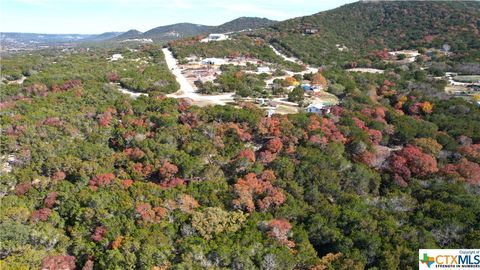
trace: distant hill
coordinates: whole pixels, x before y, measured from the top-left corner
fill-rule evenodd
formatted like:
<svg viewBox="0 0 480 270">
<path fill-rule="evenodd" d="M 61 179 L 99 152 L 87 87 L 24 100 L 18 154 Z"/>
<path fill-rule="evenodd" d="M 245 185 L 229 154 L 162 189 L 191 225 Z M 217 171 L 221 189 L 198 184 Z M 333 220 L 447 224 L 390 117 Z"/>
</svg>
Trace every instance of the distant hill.
<svg viewBox="0 0 480 270">
<path fill-rule="evenodd" d="M 211 26 L 189 23 L 181 23 L 157 27 L 147 31 L 143 34 L 135 30 L 131 30 L 112 39 L 115 40 L 121 40 L 135 38 L 140 38 L 151 39 L 155 41 L 169 41 L 204 34 L 234 32 L 249 29 L 253 30 L 270 26 L 276 22 L 265 18 L 249 17 L 241 17 L 218 26 Z"/>
<path fill-rule="evenodd" d="M 211 31 L 218 33 L 223 33 L 239 31 L 250 29 L 257 29 L 267 27 L 272 25 L 278 21 L 270 20 L 266 18 L 252 17 L 240 17 L 216 27 Z"/>
<path fill-rule="evenodd" d="M 142 38 L 142 32 L 141 32 L 137 30 L 133 29 L 124 33 L 113 38 L 115 40 L 120 40 L 131 39 Z"/>
<path fill-rule="evenodd" d="M 285 51 L 295 55 L 311 63 L 322 64 L 329 58 L 338 54 L 348 55 L 386 48 L 393 49 L 411 48 L 423 46 L 440 48 L 444 43 L 448 43 L 454 51 L 468 49 L 478 49 L 480 45 L 480 2 L 476 1 L 363 1 L 350 4 L 331 10 L 304 17 L 287 20 L 271 26 L 274 31 L 265 31 L 265 35 Z M 339 53 L 336 44 L 344 45 L 349 48 L 348 52 Z"/>
<path fill-rule="evenodd" d="M 31 33 L 26 33 L 9 32 L 5 33 L 0 33 L 2 41 L 7 40 L 15 40 L 19 42 L 33 42 L 48 43 L 67 42 L 71 42 L 78 41 L 87 40 L 96 36 L 97 35 L 83 34 L 53 34 Z"/>
<path fill-rule="evenodd" d="M 205 35 L 211 33 L 220 33 L 233 32 L 251 29 L 253 30 L 268 27 L 276 22 L 265 18 L 249 17 L 241 17 L 234 20 L 230 21 L 218 26 L 211 26 L 189 23 L 180 23 L 169 25 L 156 27 L 143 33 L 137 30 L 133 29 L 126 32 L 107 32 L 100 34 L 90 34 L 86 35 L 78 34 L 48 34 L 26 33 L 0 33 L 3 47 L 11 50 L 36 49 L 47 48 L 51 46 L 56 46 L 73 45 L 80 43 L 90 44 L 90 42 L 117 42 L 129 39 L 151 39 L 157 42 L 162 42 L 174 40 L 200 35 Z"/>
<path fill-rule="evenodd" d="M 101 41 L 111 39 L 119 36 L 125 33 L 123 32 L 106 32 L 92 38 L 91 40 L 94 41 Z"/>
<path fill-rule="evenodd" d="M 179 23 L 177 24 L 167 25 L 154 28 L 146 32 L 142 36 L 142 38 L 149 38 L 153 40 L 159 41 L 163 41 L 177 39 L 185 37 L 193 36 L 209 32 L 214 27 L 204 25 L 188 23 Z"/>
<path fill-rule="evenodd" d="M 57 46 L 72 46 L 80 42 L 87 41 L 93 38 L 98 35 L 70 34 L 52 34 L 30 33 L 23 33 L 9 32 L 7 33 L 0 33 L 1 46 L 0 51 L 10 51 L 12 52 L 26 50 L 33 50 L 49 48 Z"/>
</svg>

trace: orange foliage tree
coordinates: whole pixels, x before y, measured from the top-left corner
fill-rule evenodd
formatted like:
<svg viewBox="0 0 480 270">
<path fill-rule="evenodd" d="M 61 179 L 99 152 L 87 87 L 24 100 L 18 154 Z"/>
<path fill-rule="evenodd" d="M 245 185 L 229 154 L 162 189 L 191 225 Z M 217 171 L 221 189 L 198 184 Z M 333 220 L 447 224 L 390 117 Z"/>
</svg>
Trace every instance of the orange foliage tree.
<svg viewBox="0 0 480 270">
<path fill-rule="evenodd" d="M 243 178 L 239 178 L 234 187 L 236 196 L 239 198 L 233 200 L 233 203 L 236 208 L 244 209 L 249 212 L 253 212 L 257 206 L 260 211 L 266 211 L 274 206 L 278 206 L 284 203 L 285 198 L 280 188 L 274 187 L 271 182 L 262 179 L 258 179 L 254 173 L 249 173 Z"/>
<path fill-rule="evenodd" d="M 328 84 L 326 78 L 319 72 L 318 72 L 314 74 L 311 79 L 311 85 L 320 86 L 323 88 L 325 88 L 327 85 Z"/>
</svg>

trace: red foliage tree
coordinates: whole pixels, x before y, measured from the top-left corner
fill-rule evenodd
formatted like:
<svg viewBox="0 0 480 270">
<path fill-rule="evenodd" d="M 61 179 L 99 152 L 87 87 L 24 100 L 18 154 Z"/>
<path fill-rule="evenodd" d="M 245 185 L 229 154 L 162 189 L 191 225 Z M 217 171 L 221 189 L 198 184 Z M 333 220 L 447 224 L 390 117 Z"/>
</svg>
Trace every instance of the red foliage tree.
<svg viewBox="0 0 480 270">
<path fill-rule="evenodd" d="M 267 170 L 263 171 L 260 178 L 264 181 L 268 181 L 270 182 L 276 180 L 276 177 L 274 171 L 270 170 Z"/>
<path fill-rule="evenodd" d="M 340 117 L 343 113 L 343 108 L 341 106 L 335 105 L 330 108 L 330 114 L 335 115 L 333 116 Z"/>
<path fill-rule="evenodd" d="M 43 221 L 47 221 L 50 216 L 52 212 L 52 210 L 48 208 L 43 208 L 33 212 L 31 216 L 31 220 L 34 222 Z"/>
<path fill-rule="evenodd" d="M 110 111 L 105 111 L 107 112 L 102 113 L 97 116 L 97 120 L 100 126 L 104 126 L 102 127 L 108 126 L 113 117 Z"/>
<path fill-rule="evenodd" d="M 266 165 L 267 164 L 271 163 L 277 156 L 278 155 L 267 150 L 259 153 L 259 159 L 262 163 Z"/>
<path fill-rule="evenodd" d="M 462 159 L 456 164 L 448 164 L 441 170 L 444 174 L 453 176 L 458 178 L 461 180 L 473 185 L 480 185 L 480 165 L 476 163 L 470 161 L 466 159 Z"/>
<path fill-rule="evenodd" d="M 17 196 L 19 196 L 23 195 L 29 191 L 32 187 L 31 183 L 29 182 L 24 182 L 15 186 L 15 192 Z"/>
<path fill-rule="evenodd" d="M 111 173 L 104 173 L 106 174 L 101 174 L 94 177 L 90 179 L 89 183 L 89 187 L 93 190 L 95 190 L 99 187 L 103 187 L 110 184 L 115 178 L 115 175 Z"/>
<path fill-rule="evenodd" d="M 370 118 L 373 120 L 384 123 L 386 124 L 385 115 L 386 117 L 385 109 L 382 107 L 376 107 L 375 109 L 367 108 L 362 109 L 361 113 L 365 116 Z"/>
<path fill-rule="evenodd" d="M 458 147 L 458 151 L 461 153 L 468 159 L 476 162 L 480 162 L 480 144 L 473 144 L 467 145 L 469 144 Z"/>
<path fill-rule="evenodd" d="M 178 167 L 175 165 L 166 160 L 164 160 L 161 167 L 159 168 L 158 172 L 160 184 L 161 187 L 166 188 L 176 187 L 176 186 L 185 184 L 185 182 L 182 178 L 175 177 L 175 175 L 178 171 Z"/>
<path fill-rule="evenodd" d="M 59 127 L 63 125 L 62 121 L 58 118 L 60 117 L 49 117 L 44 120 L 43 124 L 49 126 Z"/>
<path fill-rule="evenodd" d="M 410 145 L 408 145 L 401 150 L 393 154 L 390 159 L 390 166 L 389 170 L 393 175 L 395 180 L 402 186 L 406 186 L 408 181 L 411 176 L 425 177 L 434 173 L 438 172 L 437 162 L 435 158 L 430 155 L 424 153 L 417 147 Z"/>
<path fill-rule="evenodd" d="M 130 159 L 135 160 L 135 161 L 140 159 L 144 157 L 145 155 L 145 153 L 140 149 L 136 147 L 134 148 L 127 148 L 123 151 L 125 155 L 127 155 Z"/>
<path fill-rule="evenodd" d="M 159 175 L 163 178 L 172 178 L 178 171 L 178 167 L 167 160 L 164 160 L 161 167 L 159 169 Z"/>
<path fill-rule="evenodd" d="M 267 142 L 266 147 L 266 149 L 272 153 L 279 153 L 283 146 L 283 144 L 280 138 L 276 137 L 276 138 L 271 139 Z"/>
<path fill-rule="evenodd" d="M 309 118 L 310 123 L 307 127 L 307 131 L 315 133 L 309 137 L 309 141 L 316 144 L 325 145 L 331 142 L 335 142 L 346 143 L 346 139 L 343 135 L 338 129 L 332 119 L 326 118 L 322 118 L 317 115 L 311 115 Z M 320 131 L 320 134 L 317 132 Z"/>
<path fill-rule="evenodd" d="M 250 162 L 254 162 L 256 161 L 255 152 L 250 149 L 245 149 L 241 151 L 240 151 L 237 157 L 239 159 L 245 159 Z"/>
<path fill-rule="evenodd" d="M 259 159 L 263 164 L 267 164 L 271 162 L 276 158 L 278 153 L 280 152 L 283 147 L 283 144 L 281 139 L 277 137 L 274 138 L 269 140 L 265 146 L 265 150 L 259 153 Z"/>
<path fill-rule="evenodd" d="M 292 227 L 290 223 L 286 220 L 280 219 L 275 219 L 270 221 L 267 224 L 267 230 L 268 230 L 267 234 L 278 241 L 282 244 L 285 245 L 290 248 L 295 248 L 295 243 L 287 238 Z"/>
<path fill-rule="evenodd" d="M 97 228 L 96 226 L 95 232 L 91 235 L 92 239 L 96 242 L 100 242 L 104 237 L 107 233 L 107 229 L 106 228 L 102 226 L 98 226 Z"/>
<path fill-rule="evenodd" d="M 56 201 L 57 196 L 57 192 L 50 192 L 46 197 L 44 200 L 44 203 L 45 207 L 50 208 L 52 208 L 54 205 Z"/>
<path fill-rule="evenodd" d="M 363 163 L 368 166 L 374 168 L 380 169 L 383 165 L 386 160 L 390 157 L 391 153 L 388 147 L 383 146 L 379 145 L 374 145 L 372 151 L 364 151 L 358 154 L 355 154 L 353 158 L 355 161 Z"/>
<path fill-rule="evenodd" d="M 181 185 L 185 185 L 185 180 L 181 178 L 176 177 L 165 179 L 158 184 L 163 188 L 172 188 Z"/>
<path fill-rule="evenodd" d="M 126 179 L 122 181 L 122 186 L 126 189 L 127 189 L 131 186 L 133 185 L 133 180 L 129 179 Z"/>
<path fill-rule="evenodd" d="M 66 174 L 62 171 L 58 171 L 54 173 L 52 177 L 53 180 L 55 181 L 64 180 L 66 178 Z"/>
<path fill-rule="evenodd" d="M 233 200 L 233 204 L 238 208 L 244 208 L 249 212 L 253 212 L 256 208 L 255 206 L 256 204 L 261 211 L 265 211 L 269 209 L 273 206 L 278 206 L 284 203 L 285 198 L 282 192 L 279 188 L 273 186 L 271 182 L 258 179 L 254 173 L 249 173 L 243 178 L 239 178 L 237 182 L 234 187 L 235 188 L 235 192 L 238 198 Z"/>
<path fill-rule="evenodd" d="M 229 123 L 228 126 L 229 129 L 233 129 L 239 137 L 241 141 L 246 142 L 246 141 L 250 141 L 252 138 L 251 134 L 248 132 L 247 132 L 245 127 L 240 127 L 238 124 L 234 123 Z"/>
<path fill-rule="evenodd" d="M 26 127 L 22 125 L 14 125 L 9 127 L 5 130 L 5 134 L 11 136 L 18 136 L 26 131 Z"/>
<path fill-rule="evenodd" d="M 133 165 L 133 171 L 143 176 L 143 177 L 147 177 L 151 174 L 153 170 L 152 166 L 148 164 L 146 165 L 145 165 L 141 163 L 136 163 L 134 164 Z"/>
<path fill-rule="evenodd" d="M 54 270 L 71 270 L 75 269 L 75 258 L 74 256 L 64 255 L 56 255 L 52 256 L 49 256 L 43 259 L 41 269 Z"/>
<path fill-rule="evenodd" d="M 280 119 L 282 116 L 276 116 L 276 115 L 270 118 L 266 117 L 261 119 L 261 120 L 258 127 L 259 131 L 260 134 L 265 135 L 279 137 L 282 135 L 281 128 L 281 121 L 289 121 L 286 118 Z"/>
<path fill-rule="evenodd" d="M 152 206 L 148 203 L 138 203 L 135 210 L 141 219 L 142 222 L 147 223 L 159 223 L 163 217 L 165 217 L 167 213 L 166 209 L 162 207 L 156 207 L 152 208 Z"/>
<path fill-rule="evenodd" d="M 388 96 L 394 95 L 395 93 L 395 91 L 390 88 L 396 84 L 388 80 L 384 80 L 384 81 L 380 88 L 378 92 L 379 95 Z"/>
<path fill-rule="evenodd" d="M 68 80 L 70 81 L 66 81 L 61 87 L 60 86 L 61 90 L 65 91 L 69 90 L 73 88 L 80 87 L 82 86 L 82 81 L 78 80 Z"/>
<path fill-rule="evenodd" d="M 381 131 L 380 131 L 373 129 L 368 128 L 365 124 L 365 122 L 356 117 L 351 118 L 354 120 L 356 126 L 361 129 L 368 133 L 369 135 L 370 140 L 374 145 L 378 145 L 382 139 L 383 136 L 382 135 Z"/>
<path fill-rule="evenodd" d="M 144 123 L 146 122 L 142 119 L 134 118 L 130 117 L 126 122 L 130 125 L 134 127 L 142 127 L 146 128 L 148 126 Z"/>
</svg>

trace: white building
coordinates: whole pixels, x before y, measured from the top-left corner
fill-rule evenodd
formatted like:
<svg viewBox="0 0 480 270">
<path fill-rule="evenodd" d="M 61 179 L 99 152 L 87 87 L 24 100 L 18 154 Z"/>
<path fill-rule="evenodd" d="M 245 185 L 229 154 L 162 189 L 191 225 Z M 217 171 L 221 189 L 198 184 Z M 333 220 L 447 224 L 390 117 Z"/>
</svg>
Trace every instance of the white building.
<svg viewBox="0 0 480 270">
<path fill-rule="evenodd" d="M 261 66 L 257 68 L 257 72 L 262 73 L 270 73 L 270 68 L 266 66 Z"/>
<path fill-rule="evenodd" d="M 203 65 L 221 65 L 226 64 L 226 61 L 224 59 L 220 58 L 206 58 L 201 61 L 202 66 Z"/>
<path fill-rule="evenodd" d="M 313 103 L 315 104 L 311 104 L 307 107 L 306 111 L 310 113 L 321 113 L 325 110 L 325 106 L 322 105 L 324 104 L 318 103 Z"/>
<path fill-rule="evenodd" d="M 217 41 L 228 40 L 228 35 L 222 34 L 211 34 L 206 38 L 203 39 L 199 42 L 204 42 Z"/>
<path fill-rule="evenodd" d="M 111 58 L 110 57 L 110 61 L 116 61 L 122 59 L 123 59 L 123 58 L 122 54 L 113 54 Z"/>
</svg>

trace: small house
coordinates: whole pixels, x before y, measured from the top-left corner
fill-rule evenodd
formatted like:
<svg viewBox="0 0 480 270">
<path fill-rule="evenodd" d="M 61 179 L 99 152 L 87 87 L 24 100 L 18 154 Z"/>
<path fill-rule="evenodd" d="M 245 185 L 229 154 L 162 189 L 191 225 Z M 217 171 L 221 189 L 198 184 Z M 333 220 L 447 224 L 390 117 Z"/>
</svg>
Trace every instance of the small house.
<svg viewBox="0 0 480 270">
<path fill-rule="evenodd" d="M 113 54 L 111 58 L 110 57 L 110 61 L 115 61 L 123 59 L 123 58 L 122 54 Z"/>
<path fill-rule="evenodd" d="M 220 41 L 229 39 L 228 38 L 228 36 L 224 34 L 211 34 L 206 38 L 202 39 L 201 42 Z"/>
<path fill-rule="evenodd" d="M 261 66 L 257 68 L 257 72 L 262 73 L 270 73 L 270 68 L 265 66 Z"/>
<path fill-rule="evenodd" d="M 323 108 L 324 108 L 323 104 L 317 103 L 315 104 L 310 104 L 306 109 L 307 112 L 312 113 L 321 113 Z"/>
<path fill-rule="evenodd" d="M 305 28 L 304 30 L 304 34 L 311 35 L 318 33 L 318 29 L 312 28 Z"/>
<path fill-rule="evenodd" d="M 330 113 L 330 107 L 325 106 L 324 104 L 318 103 L 314 103 L 312 104 L 311 104 L 306 108 L 306 112 L 311 113 L 321 114 L 325 114 Z"/>
<path fill-rule="evenodd" d="M 201 61 L 201 64 L 206 65 L 222 65 L 226 63 L 227 62 L 223 59 L 219 58 L 206 58 Z"/>
<path fill-rule="evenodd" d="M 303 84 L 302 87 L 304 91 L 309 91 L 313 90 L 311 85 L 309 84 Z"/>
<path fill-rule="evenodd" d="M 208 37 L 210 41 L 226 40 L 228 37 L 227 35 L 223 34 L 210 34 Z"/>
</svg>

